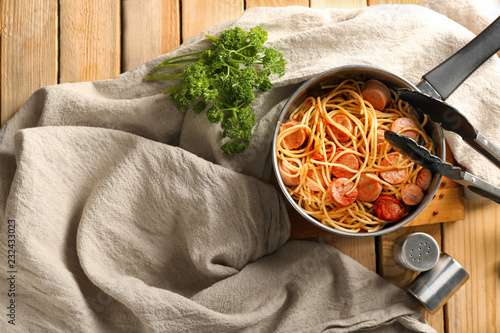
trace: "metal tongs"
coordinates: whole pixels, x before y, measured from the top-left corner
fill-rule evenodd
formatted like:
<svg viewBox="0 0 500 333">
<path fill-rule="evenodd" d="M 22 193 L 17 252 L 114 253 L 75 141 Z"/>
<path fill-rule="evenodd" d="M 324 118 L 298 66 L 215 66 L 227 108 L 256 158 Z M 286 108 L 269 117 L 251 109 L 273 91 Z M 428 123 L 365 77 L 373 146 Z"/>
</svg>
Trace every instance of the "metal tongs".
<svg viewBox="0 0 500 333">
<path fill-rule="evenodd" d="M 398 93 L 401 99 L 407 102 L 418 111 L 426 114 L 435 122 L 441 124 L 444 129 L 454 132 L 461 136 L 463 140 L 498 167 L 500 168 L 500 149 L 481 134 L 462 113 L 447 103 L 418 91 L 407 89 L 399 89 Z M 390 131 L 386 131 L 385 138 L 393 147 L 416 163 L 432 171 L 440 174 L 466 187 L 473 192 L 477 194 L 492 200 L 500 204 L 500 188 L 493 185 L 467 172 L 462 171 L 461 169 L 443 161 L 430 153 L 427 149 L 417 144 L 414 140 Z"/>
<path fill-rule="evenodd" d="M 406 89 L 399 89 L 398 93 L 401 99 L 407 102 L 418 111 L 426 114 L 435 122 L 441 124 L 444 129 L 456 133 L 461 136 L 464 141 L 498 167 L 500 169 L 500 149 L 480 133 L 461 112 L 447 103 L 418 91 Z M 442 175 L 466 187 L 473 192 L 496 202 L 500 204 L 500 188 L 493 185 L 471 174 L 449 164 L 430 154 L 428 150 L 420 146 L 415 142 L 411 143 L 406 138 L 392 132 L 385 135 L 386 140 L 403 154 L 414 161 L 414 162 Z"/>
<path fill-rule="evenodd" d="M 424 75 L 416 90 L 406 89 L 399 89 L 398 94 L 401 99 L 407 102 L 418 111 L 429 116 L 434 122 L 441 124 L 444 129 L 457 133 L 463 140 L 498 167 L 500 168 L 500 149 L 484 137 L 480 132 L 476 130 L 466 117 L 452 106 L 444 102 L 455 90 L 465 80 L 480 66 L 500 49 L 500 16 L 486 28 L 486 29 L 444 62 Z M 385 138 L 395 149 L 418 164 L 430 170 L 457 182 L 475 193 L 492 200 L 500 204 L 500 188 L 493 185 L 444 161 L 433 155 L 425 148 L 417 144 L 414 140 L 390 131 L 385 131 Z"/>
<path fill-rule="evenodd" d="M 439 123 L 444 129 L 460 135 L 465 142 L 500 168 L 500 149 L 480 133 L 460 111 L 448 104 L 440 100 L 415 90 L 405 89 L 399 89 L 398 92 L 400 98 L 408 103 L 416 110 L 426 114 L 436 123 Z"/>
<path fill-rule="evenodd" d="M 417 164 L 434 172 L 446 177 L 460 184 L 477 194 L 500 204 L 500 188 L 493 185 L 487 182 L 482 179 L 462 170 L 458 167 L 452 165 L 431 154 L 426 148 L 418 144 L 412 139 L 391 131 L 385 131 L 385 139 L 399 152 Z"/>
</svg>

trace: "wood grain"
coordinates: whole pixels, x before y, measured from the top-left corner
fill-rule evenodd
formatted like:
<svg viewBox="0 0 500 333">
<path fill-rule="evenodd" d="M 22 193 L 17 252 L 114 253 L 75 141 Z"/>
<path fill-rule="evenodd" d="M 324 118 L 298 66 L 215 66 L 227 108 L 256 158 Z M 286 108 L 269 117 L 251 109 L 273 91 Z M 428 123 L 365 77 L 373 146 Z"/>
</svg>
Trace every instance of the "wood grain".
<svg viewBox="0 0 500 333">
<path fill-rule="evenodd" d="M 311 8 L 321 9 L 328 8 L 338 8 L 347 9 L 362 8 L 367 6 L 367 0 L 311 0 L 310 5 Z"/>
<path fill-rule="evenodd" d="M 419 4 L 424 0 L 366 0 L 368 1 L 368 5 L 370 6 L 382 4 Z"/>
<path fill-rule="evenodd" d="M 124 0 L 122 3 L 122 59 L 121 71 L 126 71 L 138 66 L 150 59 L 165 53 L 180 45 L 181 40 L 180 33 L 180 0 Z"/>
<path fill-rule="evenodd" d="M 414 220 L 410 221 L 406 226 L 411 226 L 431 224 L 436 223 L 451 222 L 464 219 L 465 215 L 464 207 L 462 203 L 463 201 L 462 188 L 456 187 L 446 188 L 441 185 L 437 191 L 435 196 L 428 205 Z"/>
<path fill-rule="evenodd" d="M 309 7 L 309 0 L 246 0 L 246 8 L 259 7 L 276 7 L 297 6 L 302 6 Z"/>
<path fill-rule="evenodd" d="M 231 1 L 217 0 L 206 1 L 204 0 L 190 0 L 182 2 L 182 16 L 181 20 L 182 28 L 182 40 L 184 41 L 207 29 L 224 21 L 237 18 L 243 13 L 244 7 L 244 0 L 229 0 Z"/>
<path fill-rule="evenodd" d="M 0 53 L 1 58 L 0 65 L 0 99 L 1 121 L 2 125 L 13 116 L 35 90 L 43 86 L 57 84 L 58 59 L 58 7 L 57 0 L 19 0 L 15 1 L 0 1 L 1 40 Z"/>
<path fill-rule="evenodd" d="M 120 72 L 120 0 L 82 0 L 76 1 L 60 0 L 60 82 L 75 82 L 113 78 L 117 76 Z"/>
<path fill-rule="evenodd" d="M 464 221 L 443 225 L 443 250 L 454 258 L 468 271 L 470 278 L 456 293 L 449 301 L 446 306 L 446 312 L 449 332 L 498 332 L 500 328 L 500 308 L 498 304 L 500 300 L 500 206 L 494 203 L 476 204 L 467 202 L 465 206 L 466 216 Z"/>
</svg>

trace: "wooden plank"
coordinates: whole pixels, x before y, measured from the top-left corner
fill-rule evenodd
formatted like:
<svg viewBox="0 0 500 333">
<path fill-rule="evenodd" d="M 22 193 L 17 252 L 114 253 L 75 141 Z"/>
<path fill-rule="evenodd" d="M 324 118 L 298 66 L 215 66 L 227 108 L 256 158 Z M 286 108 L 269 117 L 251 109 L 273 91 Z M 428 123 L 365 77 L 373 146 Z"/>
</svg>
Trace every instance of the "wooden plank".
<svg viewBox="0 0 500 333">
<path fill-rule="evenodd" d="M 418 273 L 400 267 L 394 262 L 392 252 L 394 242 L 400 238 L 415 232 L 424 232 L 435 238 L 441 248 L 441 227 L 438 223 L 431 225 L 406 228 L 402 228 L 391 233 L 379 237 L 378 246 L 378 260 L 379 274 L 399 287 L 405 289 L 410 282 L 418 275 Z M 422 311 L 430 325 L 439 332 L 445 332 L 444 315 L 444 309 L 441 309 L 432 315 L 421 305 L 415 300 L 416 303 Z"/>
<path fill-rule="evenodd" d="M 376 262 L 375 239 L 374 237 L 370 237 L 366 238 L 341 236 L 339 235 L 330 234 L 318 237 L 320 243 L 328 244 L 336 248 L 343 253 L 349 256 L 360 263 L 368 269 L 374 272 L 376 272 L 377 267 Z"/>
<path fill-rule="evenodd" d="M 309 7 L 309 0 L 247 0 L 246 3 L 246 8 L 261 7 L 276 7 L 297 6 L 302 6 Z"/>
<path fill-rule="evenodd" d="M 116 77 L 120 72 L 120 0 L 82 0 L 78 1 L 60 0 L 60 82 L 75 82 L 106 79 Z"/>
<path fill-rule="evenodd" d="M 370 6 L 382 4 L 420 4 L 420 3 L 425 0 L 366 0 L 368 1 L 368 5 Z"/>
<path fill-rule="evenodd" d="M 290 239 L 298 239 L 329 235 L 331 233 L 325 230 L 320 228 L 309 222 L 305 219 L 293 209 L 290 204 L 288 212 L 291 224 L 291 232 Z"/>
<path fill-rule="evenodd" d="M 165 53 L 180 45 L 180 5 L 179 0 L 127 0 L 122 2 L 122 71 L 127 71 L 140 65 L 148 60 Z"/>
<path fill-rule="evenodd" d="M 362 8 L 367 6 L 367 0 L 311 0 L 310 5 L 311 8 L 319 9 L 332 8 L 353 9 L 358 8 Z"/>
<path fill-rule="evenodd" d="M 222 0 L 190 0 L 182 2 L 182 15 L 181 19 L 182 29 L 182 40 L 184 41 L 207 29 L 224 21 L 237 18 L 243 13 L 244 7 L 244 0 L 232 0 L 228 1 Z"/>
<path fill-rule="evenodd" d="M 457 332 L 500 332 L 500 285 L 499 281 L 500 275 L 500 248 L 499 244 L 500 236 L 500 205 L 493 203 L 477 204 L 466 202 L 465 206 L 466 218 L 461 222 L 443 224 L 443 250 L 454 258 L 468 271 L 470 278 L 456 293 L 449 301 L 446 306 L 446 312 L 447 326 L 450 333 Z"/>
<path fill-rule="evenodd" d="M 43 86 L 57 84 L 57 51 L 58 39 L 57 35 L 58 23 L 58 7 L 57 0 L 19 0 L 17 1 L 0 1 L 1 40 L 0 83 L 0 95 L 1 125 L 5 124 L 26 101 L 34 91 Z"/>
<path fill-rule="evenodd" d="M 446 222 L 451 222 L 461 220 L 465 217 L 465 211 L 462 203 L 463 197 L 462 192 L 462 188 L 456 187 L 446 187 L 441 184 L 435 196 L 424 210 L 413 220 L 406 226 L 412 226 Z"/>
</svg>

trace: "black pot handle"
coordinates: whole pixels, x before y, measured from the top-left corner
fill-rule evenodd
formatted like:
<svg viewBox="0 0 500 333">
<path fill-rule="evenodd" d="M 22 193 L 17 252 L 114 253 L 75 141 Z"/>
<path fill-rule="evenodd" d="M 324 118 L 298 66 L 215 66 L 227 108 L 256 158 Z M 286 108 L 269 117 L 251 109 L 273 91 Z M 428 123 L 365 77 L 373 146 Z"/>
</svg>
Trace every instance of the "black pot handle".
<svg viewBox="0 0 500 333">
<path fill-rule="evenodd" d="M 445 61 L 424 75 L 421 82 L 416 86 L 423 92 L 440 99 L 444 100 L 448 98 L 462 82 L 466 79 L 480 66 L 500 49 L 500 16 L 484 30 L 466 45 Z"/>
</svg>

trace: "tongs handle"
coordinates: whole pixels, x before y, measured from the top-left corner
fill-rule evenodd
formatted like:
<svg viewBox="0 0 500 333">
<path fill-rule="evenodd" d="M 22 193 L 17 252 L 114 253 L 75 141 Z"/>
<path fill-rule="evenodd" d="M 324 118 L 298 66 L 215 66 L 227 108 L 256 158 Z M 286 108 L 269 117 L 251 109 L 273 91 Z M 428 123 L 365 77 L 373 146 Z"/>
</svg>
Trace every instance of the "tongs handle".
<svg viewBox="0 0 500 333">
<path fill-rule="evenodd" d="M 466 187 L 471 191 L 479 195 L 489 199 L 499 204 L 500 204 L 500 188 L 497 187 L 473 175 L 466 172 L 462 172 L 462 180 L 456 181 L 458 183 Z"/>
<path fill-rule="evenodd" d="M 499 168 L 500 168 L 500 149 L 486 138 L 482 134 L 478 132 L 476 138 L 471 140 L 467 139 L 466 142 Z"/>
<path fill-rule="evenodd" d="M 480 66 L 500 49 L 500 16 L 484 30 L 466 45 L 445 61 L 433 69 L 423 76 L 423 81 L 416 86 L 435 97 L 446 100 L 456 89 L 466 79 Z M 438 95 L 430 92 L 433 88 Z M 430 84 L 431 89 L 428 89 Z"/>
</svg>

